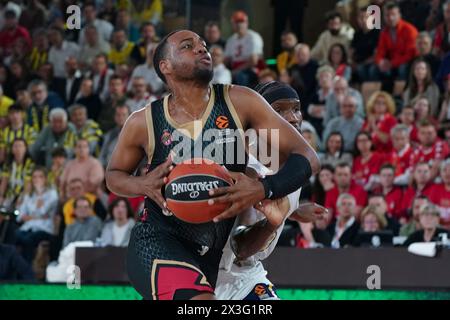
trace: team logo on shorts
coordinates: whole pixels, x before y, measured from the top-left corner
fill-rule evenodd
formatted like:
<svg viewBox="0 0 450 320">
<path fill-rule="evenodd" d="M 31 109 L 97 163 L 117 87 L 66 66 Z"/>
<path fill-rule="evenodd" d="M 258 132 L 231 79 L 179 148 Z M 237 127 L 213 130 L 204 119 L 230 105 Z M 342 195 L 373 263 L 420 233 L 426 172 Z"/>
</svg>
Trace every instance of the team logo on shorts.
<svg viewBox="0 0 450 320">
<path fill-rule="evenodd" d="M 219 129 L 223 129 L 228 128 L 229 124 L 229 121 L 227 117 L 225 116 L 218 116 L 216 119 L 216 125 Z"/>
<path fill-rule="evenodd" d="M 165 146 L 169 146 L 172 142 L 172 136 L 170 132 L 166 130 L 165 130 L 162 135 L 161 137 L 161 141 Z"/>
<path fill-rule="evenodd" d="M 276 298 L 277 296 L 272 284 L 268 284 L 260 283 L 255 286 L 253 291 L 256 297 L 256 300 L 263 300 L 267 299 Z"/>
</svg>

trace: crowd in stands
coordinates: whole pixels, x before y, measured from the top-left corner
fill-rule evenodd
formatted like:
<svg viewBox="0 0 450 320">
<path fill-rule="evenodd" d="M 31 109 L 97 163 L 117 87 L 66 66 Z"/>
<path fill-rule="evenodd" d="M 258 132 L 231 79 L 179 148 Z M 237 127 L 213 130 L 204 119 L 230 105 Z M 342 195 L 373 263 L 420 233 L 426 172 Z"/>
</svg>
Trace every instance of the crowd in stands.
<svg viewBox="0 0 450 320">
<path fill-rule="evenodd" d="M 230 20 L 234 33 L 226 39 L 222 36 L 220 23 L 210 21 L 204 26 L 203 35 L 213 58 L 215 83 L 230 83 L 253 87 L 257 84 L 275 80 L 290 84 L 300 95 L 303 123 L 298 129 L 319 154 L 323 168 L 302 191 L 302 200 L 317 202 L 330 210 L 327 220 L 295 225 L 295 245 L 303 248 L 321 246 L 339 247 L 367 245 L 366 233 L 380 233 L 383 244 L 383 237 L 403 236 L 406 244 L 418 241 L 431 241 L 450 229 L 450 41 L 447 30 L 450 26 L 450 2 L 431 1 L 426 8 L 406 6 L 406 1 L 391 2 L 377 0 L 376 4 L 382 6 L 382 30 L 372 29 L 367 23 L 366 5 L 344 17 L 337 11 L 327 13 L 324 20 L 324 30 L 312 45 L 298 42 L 296 34 L 289 30 L 283 32 L 277 45 L 276 65 L 266 65 L 263 37 L 251 27 L 248 15 L 242 11 L 234 12 Z M 144 197 L 127 199 L 110 193 L 104 182 L 105 169 L 122 127 L 130 114 L 166 94 L 165 84 L 158 78 L 153 65 L 153 54 L 158 41 L 171 30 L 165 30 L 162 21 L 163 1 L 108 1 L 82 2 L 82 30 L 68 29 L 65 23 L 68 1 L 58 2 L 32 0 L 9 2 L 0 6 L 0 205 L 4 214 L 0 215 L 0 243 L 18 246 L 21 257 L 15 257 L 22 269 L 39 259 L 39 245 L 49 243 L 50 260 L 56 260 L 60 250 L 75 241 L 91 240 L 98 245 L 127 246 L 131 229 L 143 207 Z M 144 164 L 135 174 L 146 174 Z"/>
</svg>

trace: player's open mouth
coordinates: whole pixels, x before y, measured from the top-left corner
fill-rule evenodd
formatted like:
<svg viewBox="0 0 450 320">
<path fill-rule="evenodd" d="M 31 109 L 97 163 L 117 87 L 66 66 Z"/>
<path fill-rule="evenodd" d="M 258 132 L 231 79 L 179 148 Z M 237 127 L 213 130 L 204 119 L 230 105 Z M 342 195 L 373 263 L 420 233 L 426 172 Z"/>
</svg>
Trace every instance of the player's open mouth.
<svg viewBox="0 0 450 320">
<path fill-rule="evenodd" d="M 203 57 L 205 58 L 201 58 L 199 61 L 202 63 L 210 65 L 212 63 L 211 58 L 207 57 Z"/>
</svg>

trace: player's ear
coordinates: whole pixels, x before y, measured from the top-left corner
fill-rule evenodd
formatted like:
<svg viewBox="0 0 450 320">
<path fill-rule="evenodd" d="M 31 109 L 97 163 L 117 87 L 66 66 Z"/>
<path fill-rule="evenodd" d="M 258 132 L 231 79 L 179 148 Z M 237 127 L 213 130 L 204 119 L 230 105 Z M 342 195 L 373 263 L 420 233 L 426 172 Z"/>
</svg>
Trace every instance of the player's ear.
<svg viewBox="0 0 450 320">
<path fill-rule="evenodd" d="M 159 65 L 161 73 L 165 75 L 171 74 L 172 72 L 172 66 L 171 62 L 167 59 L 164 59 L 160 61 L 160 65 Z"/>
</svg>

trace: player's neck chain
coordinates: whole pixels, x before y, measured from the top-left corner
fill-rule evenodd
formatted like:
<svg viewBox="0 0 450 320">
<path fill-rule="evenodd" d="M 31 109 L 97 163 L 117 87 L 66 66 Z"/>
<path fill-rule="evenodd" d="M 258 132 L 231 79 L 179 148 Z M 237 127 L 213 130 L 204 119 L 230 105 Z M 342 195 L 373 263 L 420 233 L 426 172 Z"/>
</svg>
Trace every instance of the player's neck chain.
<svg viewBox="0 0 450 320">
<path fill-rule="evenodd" d="M 191 119 L 194 121 L 197 121 L 201 119 L 206 110 L 209 103 L 208 103 L 198 115 L 195 115 L 190 112 L 186 111 L 186 110 L 183 106 L 175 104 L 173 98 L 172 100 L 172 104 L 173 108 L 181 111 Z M 210 88 L 208 90 L 208 95 L 210 98 L 211 93 Z M 209 99 L 208 100 L 209 102 Z"/>
</svg>

